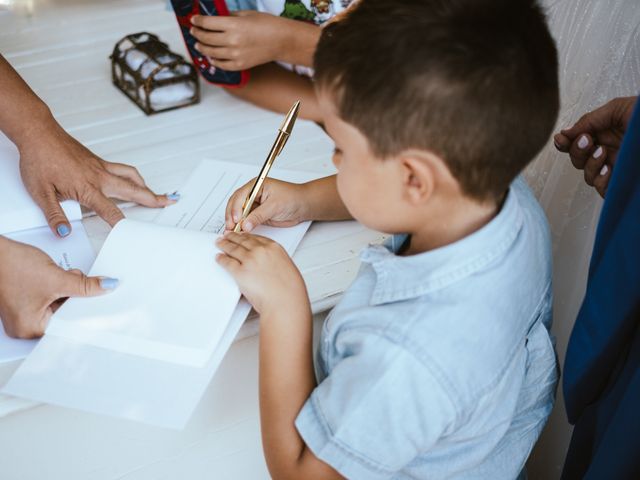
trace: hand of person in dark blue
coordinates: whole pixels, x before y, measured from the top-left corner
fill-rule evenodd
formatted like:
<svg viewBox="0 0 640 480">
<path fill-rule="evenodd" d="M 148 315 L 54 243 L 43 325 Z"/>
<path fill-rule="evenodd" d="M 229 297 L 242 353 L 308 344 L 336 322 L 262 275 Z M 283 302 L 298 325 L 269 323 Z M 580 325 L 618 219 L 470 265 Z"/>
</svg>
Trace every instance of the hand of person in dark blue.
<svg viewBox="0 0 640 480">
<path fill-rule="evenodd" d="M 592 112 L 586 113 L 570 128 L 564 129 L 554 136 L 554 144 L 559 151 L 568 153 L 573 164 L 577 168 L 583 170 L 586 183 L 594 187 L 603 198 L 605 196 L 613 168 L 615 167 L 618 151 L 630 120 L 637 97 L 615 98 Z"/>
</svg>

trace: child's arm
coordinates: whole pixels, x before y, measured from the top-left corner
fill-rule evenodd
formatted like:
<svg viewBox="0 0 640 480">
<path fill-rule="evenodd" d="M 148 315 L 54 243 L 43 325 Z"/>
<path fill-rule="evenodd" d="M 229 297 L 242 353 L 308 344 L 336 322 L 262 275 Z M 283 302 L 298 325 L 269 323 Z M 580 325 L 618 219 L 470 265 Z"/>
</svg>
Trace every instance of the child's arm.
<svg viewBox="0 0 640 480">
<path fill-rule="evenodd" d="M 307 292 L 302 277 L 282 247 L 267 238 L 243 233 L 239 234 L 229 232 L 217 242 L 223 253 L 218 256 L 217 261 L 234 276 L 242 292 L 260 314 L 260 400 L 261 426 L 264 452 L 271 475 L 275 479 L 319 479 L 328 480 L 343 478 L 332 467 L 317 458 L 307 447 L 295 427 L 295 419 L 316 385 L 312 359 L 312 318 Z"/>
<path fill-rule="evenodd" d="M 313 85 L 310 79 L 290 71 L 274 63 L 268 63 L 254 67 L 250 71 L 249 81 L 243 88 L 227 88 L 227 92 L 263 108 L 280 113 L 286 113 L 295 101 L 301 101 L 300 117 L 309 120 L 321 123 L 322 119 Z"/>
<path fill-rule="evenodd" d="M 191 20 L 193 27 L 190 32 L 198 41 L 195 49 L 214 60 L 213 66 L 232 71 L 245 70 L 261 64 L 278 61 L 311 67 L 315 50 L 321 31 L 320 27 L 309 23 L 293 20 L 254 11 L 233 12 L 231 16 L 194 16 Z"/>
<path fill-rule="evenodd" d="M 268 179 L 264 182 L 262 190 L 257 197 L 252 211 L 243 222 L 243 230 L 249 232 L 258 225 L 263 224 L 280 227 L 292 226 L 304 221 L 327 221 L 348 220 L 352 218 L 338 194 L 335 174 L 303 184 L 296 184 L 272 179 Z M 232 230 L 241 217 L 243 203 L 254 182 L 251 180 L 232 195 L 227 205 L 226 212 L 226 229 Z"/>
<path fill-rule="evenodd" d="M 196 48 L 203 54 L 208 56 L 212 65 L 230 71 L 251 70 L 249 83 L 242 88 L 229 88 L 228 93 L 270 110 L 285 113 L 295 101 L 300 100 L 302 107 L 300 113 L 301 118 L 321 122 L 317 101 L 311 80 L 283 68 L 272 62 L 279 61 L 311 67 L 315 49 L 320 35 L 320 28 L 312 24 L 292 20 L 254 11 L 239 11 L 228 17 L 204 16 L 195 16 L 192 20 L 193 27 L 191 33 L 198 41 Z"/>
</svg>

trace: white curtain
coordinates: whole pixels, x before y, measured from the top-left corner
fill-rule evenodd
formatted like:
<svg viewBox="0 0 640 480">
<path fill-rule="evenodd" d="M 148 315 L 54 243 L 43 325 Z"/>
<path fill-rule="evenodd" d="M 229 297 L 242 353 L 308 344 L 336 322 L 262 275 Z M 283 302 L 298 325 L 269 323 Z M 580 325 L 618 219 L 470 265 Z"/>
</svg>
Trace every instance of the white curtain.
<svg viewBox="0 0 640 480">
<path fill-rule="evenodd" d="M 640 91 L 640 0 L 541 0 L 547 11 L 551 30 L 558 44 L 561 93 L 561 110 L 558 122 L 559 129 L 569 126 L 584 113 L 594 109 L 613 97 L 635 95 Z M 596 192 L 584 183 L 582 173 L 574 169 L 566 154 L 557 153 L 551 141 L 527 171 L 525 176 L 548 215 L 553 238 L 554 260 L 554 332 L 557 338 L 558 355 L 562 365 L 565 356 L 568 339 L 585 291 L 587 271 L 596 227 L 602 203 Z M 559 388 L 556 406 L 549 422 L 529 462 L 528 468 L 530 480 L 559 478 L 571 431 L 566 419 L 562 395 Z"/>
</svg>

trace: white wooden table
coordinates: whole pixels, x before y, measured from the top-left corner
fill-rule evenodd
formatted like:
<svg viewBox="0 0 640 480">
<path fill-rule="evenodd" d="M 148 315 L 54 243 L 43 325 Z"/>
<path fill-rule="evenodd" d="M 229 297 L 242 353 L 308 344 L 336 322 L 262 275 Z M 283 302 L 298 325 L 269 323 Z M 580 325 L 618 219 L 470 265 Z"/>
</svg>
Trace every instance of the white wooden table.
<svg viewBox="0 0 640 480">
<path fill-rule="evenodd" d="M 172 13 L 166 11 L 162 0 L 0 0 L 0 51 L 50 107 L 58 120 L 69 132 L 103 158 L 136 166 L 154 190 L 162 192 L 176 191 L 203 157 L 260 165 L 282 117 L 237 100 L 218 88 L 203 84 L 200 105 L 148 117 L 112 86 L 108 58 L 115 43 L 126 34 L 147 31 L 158 34 L 174 50 L 187 56 Z M 268 478 L 260 444 L 257 380 L 257 320 L 247 323 L 226 357 L 187 428 L 179 433 L 61 408 L 42 405 L 0 418 L 0 479 L 253 479 Z M 308 286 L 314 312 L 319 313 L 334 305 L 357 271 L 359 250 L 369 242 L 379 242 L 383 237 L 350 221 L 337 230 L 315 223 L 294 256 Z M 330 159 L 332 143 L 316 125 L 300 121 L 278 165 L 327 174 L 334 172 Z M 108 225 L 94 216 L 83 220 L 96 251 L 108 233 Z M 150 220 L 157 213 L 137 206 L 126 211 L 128 217 Z M 8 378 L 18 364 L 0 365 L 0 383 Z"/>
</svg>

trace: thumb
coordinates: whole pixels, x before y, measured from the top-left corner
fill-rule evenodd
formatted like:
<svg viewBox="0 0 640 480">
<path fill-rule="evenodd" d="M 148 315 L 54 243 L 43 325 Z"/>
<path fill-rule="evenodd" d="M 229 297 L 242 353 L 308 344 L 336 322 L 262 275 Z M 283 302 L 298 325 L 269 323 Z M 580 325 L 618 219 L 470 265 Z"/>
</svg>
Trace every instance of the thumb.
<svg viewBox="0 0 640 480">
<path fill-rule="evenodd" d="M 257 226 L 266 223 L 274 217 L 275 213 L 275 209 L 271 203 L 265 203 L 258 206 L 250 212 L 242 223 L 242 230 L 246 232 L 250 232 Z"/>
<path fill-rule="evenodd" d="M 108 277 L 91 277 L 75 272 L 67 271 L 62 271 L 61 283 L 59 289 L 62 297 L 90 297 L 104 294 L 117 288 L 119 281 L 116 279 Z"/>
<path fill-rule="evenodd" d="M 567 129 L 562 130 L 561 133 L 572 141 L 576 139 L 580 134 L 585 133 L 596 136 L 598 132 L 612 128 L 616 121 L 616 103 L 611 101 L 596 109 L 583 115 L 574 125 Z"/>
<path fill-rule="evenodd" d="M 52 190 L 50 192 L 39 198 L 36 201 L 46 218 L 48 224 L 55 234 L 60 237 L 67 237 L 71 232 L 71 226 L 60 204 L 56 195 Z"/>
</svg>

